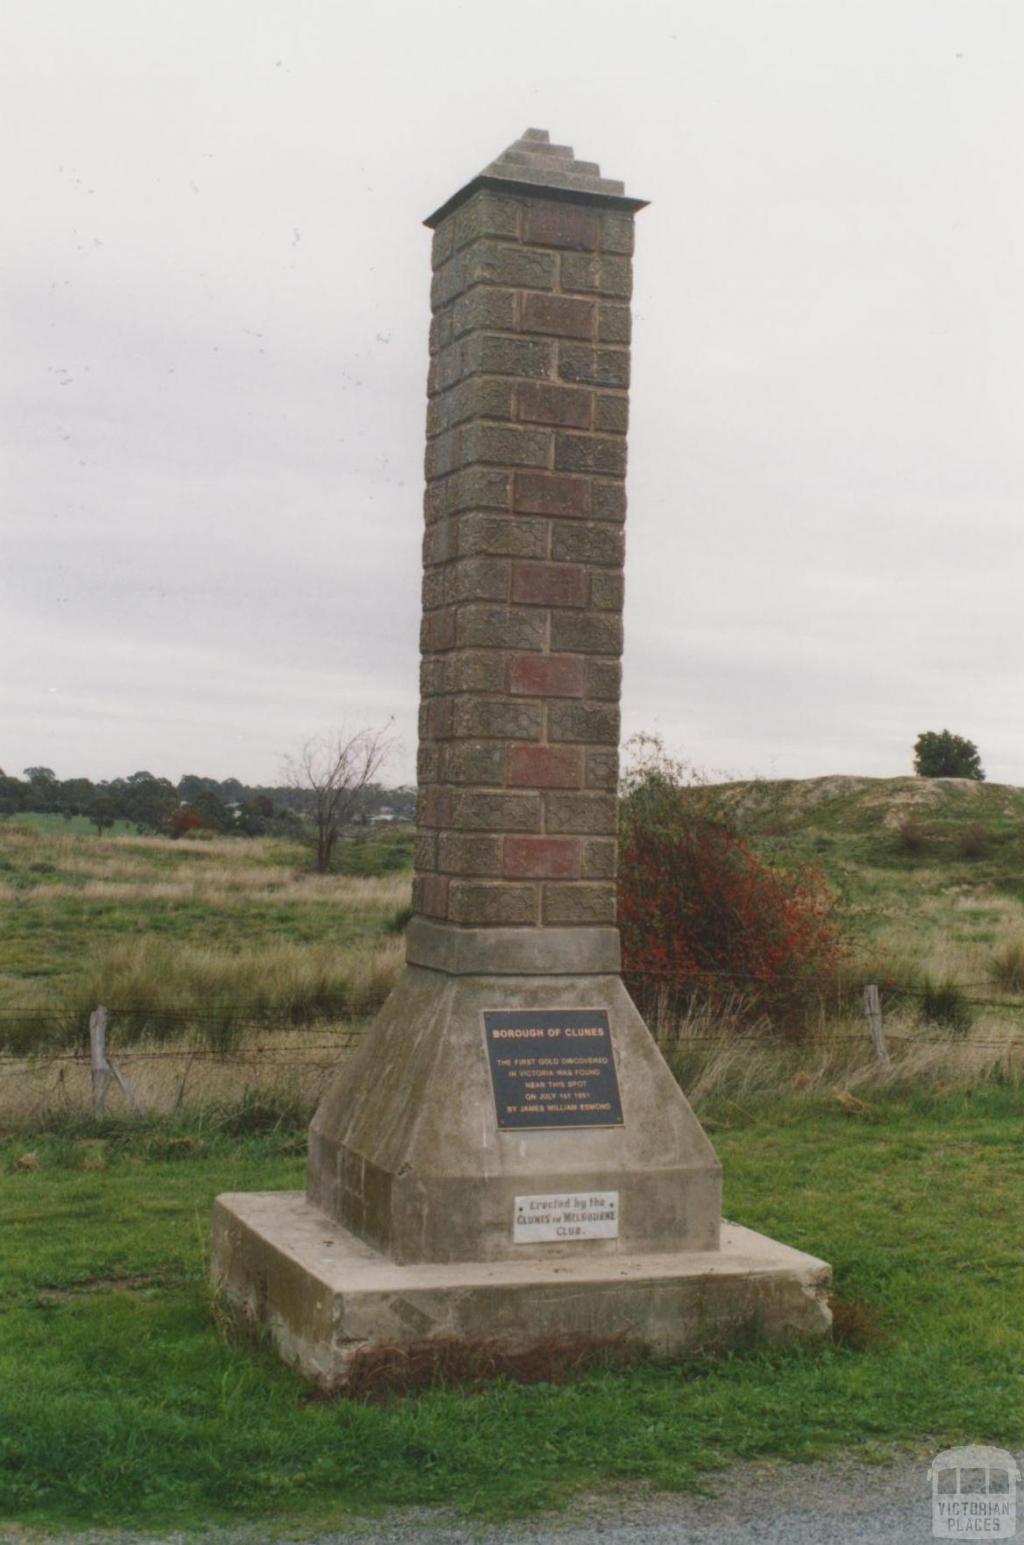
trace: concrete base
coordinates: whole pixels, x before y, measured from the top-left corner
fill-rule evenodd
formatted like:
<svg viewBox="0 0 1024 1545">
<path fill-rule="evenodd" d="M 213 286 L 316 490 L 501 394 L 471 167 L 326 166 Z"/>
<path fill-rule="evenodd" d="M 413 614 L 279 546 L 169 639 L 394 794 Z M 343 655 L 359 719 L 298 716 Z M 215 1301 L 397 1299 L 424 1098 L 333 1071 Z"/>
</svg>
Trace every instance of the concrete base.
<svg viewBox="0 0 1024 1545">
<path fill-rule="evenodd" d="M 722 1178 L 715 1153 L 618 976 L 469 976 L 409 965 L 379 1014 L 358 1053 L 340 1066 L 310 1126 L 307 1195 L 316 1208 L 399 1264 L 563 1256 L 597 1257 L 717 1248 Z M 498 1123 L 482 1029 L 485 1010 L 589 1009 L 607 1012 L 622 1106 L 621 1126 L 502 1131 Z M 531 1245 L 515 1242 L 511 1226 L 516 1196 L 569 1192 L 619 1192 L 622 1220 L 616 1237 Z"/>
<path fill-rule="evenodd" d="M 399 1265 L 341 1228 L 297 1192 L 223 1194 L 215 1203 L 212 1266 L 214 1287 L 245 1314 L 268 1329 L 280 1355 L 323 1388 L 343 1387 L 349 1360 L 365 1348 L 410 1345 L 434 1338 L 485 1339 L 519 1351 L 550 1337 L 624 1337 L 663 1355 L 736 1340 L 754 1329 L 773 1339 L 825 1336 L 832 1322 L 826 1299 L 831 1269 L 822 1261 L 736 1225 L 723 1224 L 719 1250 L 509 1261 Z"/>
</svg>

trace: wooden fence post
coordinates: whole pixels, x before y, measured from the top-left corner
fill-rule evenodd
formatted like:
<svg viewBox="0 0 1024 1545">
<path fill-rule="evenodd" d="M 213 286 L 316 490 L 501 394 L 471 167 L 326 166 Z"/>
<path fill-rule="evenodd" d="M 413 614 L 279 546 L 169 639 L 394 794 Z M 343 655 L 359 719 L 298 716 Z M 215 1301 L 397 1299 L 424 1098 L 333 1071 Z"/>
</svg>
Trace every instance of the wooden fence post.
<svg viewBox="0 0 1024 1545">
<path fill-rule="evenodd" d="M 115 1078 L 130 1109 L 136 1113 L 139 1109 L 139 1105 L 129 1081 L 123 1076 L 117 1066 L 109 1059 L 106 1049 L 106 1035 L 108 1024 L 108 1016 L 106 1008 L 100 1004 L 90 1017 L 89 1025 L 94 1117 L 101 1119 L 105 1113 L 107 1087 L 111 1077 Z"/>
<path fill-rule="evenodd" d="M 871 1038 L 877 1059 L 881 1062 L 887 1062 L 889 1057 L 882 1016 L 880 996 L 877 985 L 866 985 L 864 991 L 865 1012 Z"/>
<path fill-rule="evenodd" d="M 106 1092 L 110 1074 L 105 1047 L 107 1024 L 107 1010 L 100 1004 L 90 1016 L 89 1027 L 93 1106 L 93 1114 L 98 1120 L 105 1114 Z"/>
</svg>

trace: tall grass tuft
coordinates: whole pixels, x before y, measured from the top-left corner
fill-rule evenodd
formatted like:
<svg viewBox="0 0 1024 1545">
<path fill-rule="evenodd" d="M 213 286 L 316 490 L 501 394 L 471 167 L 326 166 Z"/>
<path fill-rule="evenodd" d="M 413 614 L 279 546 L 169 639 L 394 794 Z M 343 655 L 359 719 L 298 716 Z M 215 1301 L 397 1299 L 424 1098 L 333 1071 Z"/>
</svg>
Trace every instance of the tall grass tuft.
<svg viewBox="0 0 1024 1545">
<path fill-rule="evenodd" d="M 947 1029 L 954 1035 L 966 1037 L 973 1025 L 973 1010 L 964 992 L 954 981 L 948 980 L 937 983 L 926 977 L 921 988 L 921 1017 L 927 1023 Z"/>
<path fill-rule="evenodd" d="M 1018 993 L 1024 992 L 1024 939 L 1011 939 L 994 952 L 990 966 L 990 974 L 995 984 L 1004 991 Z"/>
<path fill-rule="evenodd" d="M 377 1011 L 396 979 L 402 955 L 402 939 L 392 937 L 375 947 L 345 954 L 332 946 L 285 942 L 238 952 L 147 937 L 111 944 L 94 953 L 82 974 L 69 984 L 64 1008 L 52 1016 L 44 1033 L 31 1019 L 0 1021 L 0 1035 L 10 1051 L 47 1050 L 55 1046 L 85 1043 L 90 1012 L 100 1003 L 108 1007 L 116 1024 L 119 1045 L 142 1040 L 178 1040 L 189 1030 L 197 1042 L 219 1051 L 230 1051 L 247 1029 L 262 1025 L 281 1030 L 320 1022 L 364 1018 Z"/>
</svg>

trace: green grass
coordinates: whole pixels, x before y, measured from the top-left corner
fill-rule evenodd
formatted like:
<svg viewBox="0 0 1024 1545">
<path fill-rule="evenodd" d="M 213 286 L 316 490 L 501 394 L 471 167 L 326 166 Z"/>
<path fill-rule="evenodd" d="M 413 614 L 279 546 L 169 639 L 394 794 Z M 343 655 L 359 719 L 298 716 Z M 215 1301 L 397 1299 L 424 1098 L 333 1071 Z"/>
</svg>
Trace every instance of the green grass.
<svg viewBox="0 0 1024 1545">
<path fill-rule="evenodd" d="M 307 1019 L 321 1015 L 327 958 L 335 997 L 366 976 L 380 977 L 373 960 L 394 945 L 395 921 L 409 901 L 410 830 L 390 829 L 340 844 L 337 871 L 328 877 L 313 874 L 309 850 L 280 840 L 225 838 L 206 841 L 75 833 L 57 816 L 0 822 L 0 995 L 6 1044 L 31 1047 L 38 1016 L 54 1020 L 37 1032 L 40 1045 L 79 1035 L 83 1018 L 96 1003 L 173 1012 L 215 1002 L 219 1013 L 230 997 L 237 1017 L 266 1010 L 266 985 L 284 958 L 291 981 L 285 1024 L 302 1017 L 302 987 L 294 970 L 296 952 L 309 955 Z M 200 998 L 192 989 L 201 980 Z"/>
<path fill-rule="evenodd" d="M 443 1389 L 378 1405 L 309 1401 L 304 1385 L 266 1351 L 220 1338 L 204 1290 L 210 1201 L 218 1190 L 299 1187 L 302 1179 L 301 1137 L 286 1123 L 263 1135 L 238 1138 L 214 1118 L 176 1128 L 105 1128 L 100 1149 L 75 1136 L 16 1135 L 0 1146 L 0 1517 L 25 1523 L 181 1527 L 215 1521 L 313 1519 L 398 1505 L 447 1504 L 481 1515 L 514 1515 L 566 1503 L 576 1489 L 640 1480 L 668 1488 L 694 1487 L 708 1471 L 736 1457 L 806 1458 L 877 1442 L 940 1443 L 971 1439 L 1012 1447 L 1024 1440 L 1024 1322 L 1019 1315 L 1024 1272 L 1024 1150 L 1017 1093 L 991 1086 L 968 1099 L 873 1099 L 868 1113 L 854 1118 L 808 1098 L 717 1111 L 716 1143 L 726 1168 L 728 1216 L 832 1260 L 838 1289 L 881 1334 L 862 1351 L 833 1346 L 774 1348 L 589 1375 L 566 1387 L 498 1385 L 471 1396 Z M 37 1154 L 38 1169 L 15 1167 L 26 1150 Z"/>
</svg>

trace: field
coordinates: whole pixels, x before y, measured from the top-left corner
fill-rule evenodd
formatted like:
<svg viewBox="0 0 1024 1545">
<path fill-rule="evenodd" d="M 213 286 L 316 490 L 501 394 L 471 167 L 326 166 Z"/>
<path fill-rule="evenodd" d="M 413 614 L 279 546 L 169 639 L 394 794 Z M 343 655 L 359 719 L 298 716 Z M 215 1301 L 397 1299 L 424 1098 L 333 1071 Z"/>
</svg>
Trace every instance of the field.
<svg viewBox="0 0 1024 1545">
<path fill-rule="evenodd" d="M 852 1447 L 882 1460 L 893 1443 L 931 1453 L 948 1441 L 1024 1444 L 1024 1335 L 1019 1312 L 1024 1262 L 1022 1108 L 1024 996 L 1005 964 L 1024 943 L 1024 792 L 986 787 L 839 779 L 694 790 L 711 809 L 724 804 L 758 849 L 780 865 L 820 862 L 836 890 L 852 948 L 850 1001 L 803 1046 L 737 1038 L 699 1014 L 657 1026 L 668 1056 L 725 1163 L 728 1216 L 827 1258 L 836 1266 L 837 1342 L 816 1348 L 709 1349 L 685 1361 L 589 1371 L 564 1386 L 497 1383 L 466 1395 L 441 1386 L 387 1401 L 312 1400 L 302 1383 L 228 1323 L 206 1289 L 209 1207 L 217 1191 L 301 1187 L 305 1120 L 319 1089 L 399 970 L 408 895 L 408 836 L 398 832 L 345 851 L 350 875 L 312 876 L 304 850 L 264 841 L 184 842 L 68 831 L 62 823 L 0 824 L 0 1015 L 7 1047 L 0 1076 L 0 1518 L 33 1525 L 191 1526 L 241 1520 L 319 1522 L 396 1505 L 451 1505 L 480 1516 L 508 1516 L 566 1503 L 575 1490 L 631 1484 L 692 1488 L 734 1457 L 806 1458 Z M 146 1107 L 133 1117 L 116 1098 L 104 1123 L 88 1116 L 88 1069 L 80 1054 L 85 1015 L 100 1000 L 112 1008 L 111 1039 Z M 875 1061 L 857 1002 L 860 981 L 883 983 L 893 1059 Z M 927 981 L 954 984 L 971 1003 L 969 1025 L 931 1021 L 924 1010 Z"/>
<path fill-rule="evenodd" d="M 811 1348 L 761 1348 L 588 1374 L 567 1386 L 494 1384 L 468 1398 L 443 1388 L 381 1402 L 317 1401 L 265 1350 L 227 1337 L 204 1288 L 210 1202 L 218 1190 L 300 1186 L 303 1128 L 285 1123 L 261 1133 L 239 1117 L 135 1129 L 124 1126 L 9 1138 L 0 1147 L 4 1247 L 0 1259 L 0 1518 L 28 1523 L 180 1527 L 259 1518 L 266 1539 L 275 1520 L 327 1520 L 397 1505 L 441 1504 L 492 1517 L 566 1505 L 576 1490 L 642 1482 L 661 1488 L 693 1487 L 733 1457 L 776 1456 L 801 1459 L 852 1448 L 881 1460 L 894 1442 L 930 1455 L 948 1440 L 989 1441 L 1012 1449 L 1024 1441 L 1024 1326 L 1019 1312 L 1024 1264 L 1023 1162 L 1018 1091 L 990 1086 L 967 1098 L 877 1095 L 870 1110 L 850 1112 L 816 1094 L 772 1099 L 752 1110 L 725 1101 L 705 1107 L 726 1169 L 728 1216 L 825 1256 L 835 1264 L 841 1344 Z"/>
</svg>

